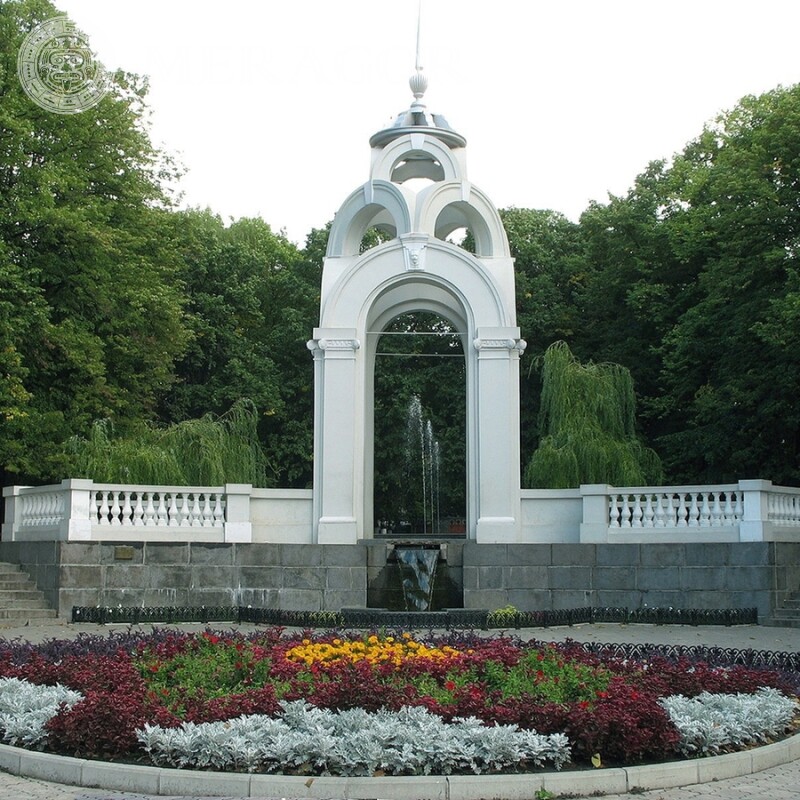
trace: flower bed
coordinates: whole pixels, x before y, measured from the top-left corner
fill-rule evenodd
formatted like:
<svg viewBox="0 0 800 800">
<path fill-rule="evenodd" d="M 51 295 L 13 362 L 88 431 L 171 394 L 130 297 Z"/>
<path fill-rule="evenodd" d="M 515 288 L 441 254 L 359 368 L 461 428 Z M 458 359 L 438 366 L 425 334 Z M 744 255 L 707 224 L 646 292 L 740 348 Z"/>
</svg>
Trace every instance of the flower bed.
<svg viewBox="0 0 800 800">
<path fill-rule="evenodd" d="M 795 721 L 796 676 L 775 671 L 654 657 L 638 660 L 593 655 L 576 643 L 550 644 L 468 634 L 433 636 L 360 634 L 288 635 L 277 627 L 247 636 L 209 631 L 193 634 L 168 630 L 49 642 L 42 646 L 0 641 L 0 732 L 5 742 L 86 758 L 116 759 L 182 767 L 302 774 L 362 775 L 518 771 L 551 768 L 631 764 L 718 753 L 772 740 L 790 731 Z"/>
</svg>

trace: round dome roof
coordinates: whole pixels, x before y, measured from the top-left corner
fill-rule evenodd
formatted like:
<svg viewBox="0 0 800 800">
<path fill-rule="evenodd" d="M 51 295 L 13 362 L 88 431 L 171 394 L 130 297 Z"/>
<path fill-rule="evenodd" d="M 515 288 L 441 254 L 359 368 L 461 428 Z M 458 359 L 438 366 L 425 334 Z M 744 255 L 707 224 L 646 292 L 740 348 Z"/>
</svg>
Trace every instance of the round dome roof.
<svg viewBox="0 0 800 800">
<path fill-rule="evenodd" d="M 409 81 L 410 87 L 415 99 L 410 108 L 397 116 L 391 125 L 375 133 L 369 140 L 371 147 L 382 147 L 401 136 L 411 133 L 423 133 L 437 138 L 451 148 L 466 147 L 466 139 L 452 129 L 443 115 L 428 112 L 421 100 L 427 87 L 427 79 L 419 67 Z"/>
</svg>

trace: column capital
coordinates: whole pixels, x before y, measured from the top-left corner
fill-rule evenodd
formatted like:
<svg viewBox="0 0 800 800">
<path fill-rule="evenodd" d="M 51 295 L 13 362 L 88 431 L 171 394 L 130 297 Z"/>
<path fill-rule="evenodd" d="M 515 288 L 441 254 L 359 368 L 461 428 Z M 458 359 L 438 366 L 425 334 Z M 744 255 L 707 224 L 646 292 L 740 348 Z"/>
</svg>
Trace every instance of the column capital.
<svg viewBox="0 0 800 800">
<path fill-rule="evenodd" d="M 474 338 L 473 345 L 477 351 L 490 350 L 503 351 L 501 350 L 522 352 L 527 348 L 527 343 L 524 339 L 509 337 L 504 337 L 500 338 Z"/>
<path fill-rule="evenodd" d="M 340 357 L 354 357 L 356 351 L 360 349 L 361 343 L 357 337 L 355 329 L 314 329 L 314 338 L 308 341 L 306 347 L 316 356 L 327 354 L 336 354 Z"/>
</svg>

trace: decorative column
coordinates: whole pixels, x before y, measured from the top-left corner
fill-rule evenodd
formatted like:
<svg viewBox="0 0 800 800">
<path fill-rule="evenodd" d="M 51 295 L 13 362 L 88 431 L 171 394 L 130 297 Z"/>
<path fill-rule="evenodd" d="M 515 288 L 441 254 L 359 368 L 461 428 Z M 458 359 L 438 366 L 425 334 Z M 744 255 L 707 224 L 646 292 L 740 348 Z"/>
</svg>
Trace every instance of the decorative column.
<svg viewBox="0 0 800 800">
<path fill-rule="evenodd" d="M 773 486 L 772 482 L 767 480 L 739 480 L 738 489 L 743 495 L 743 516 L 739 524 L 740 536 L 740 541 L 767 541 L 771 539 L 772 529 L 772 524 L 769 520 L 769 494 L 772 490 Z"/>
<path fill-rule="evenodd" d="M 473 345 L 476 352 L 477 372 L 477 487 L 468 487 L 478 501 L 477 510 L 476 541 L 480 543 L 519 541 L 521 520 L 520 496 L 519 387 L 519 356 L 526 346 L 518 327 L 482 327 L 477 329 Z"/>
<path fill-rule="evenodd" d="M 582 521 L 580 525 L 580 543 L 607 543 L 609 526 L 609 496 L 613 488 L 605 484 L 581 484 L 580 491 L 582 502 Z"/>
<path fill-rule="evenodd" d="M 357 355 L 361 345 L 355 329 L 335 328 L 314 328 L 314 339 L 306 343 L 315 360 L 314 486 L 313 513 L 315 542 L 321 544 L 356 544 L 359 536 L 356 509 L 363 496 L 363 466 L 356 440 L 357 432 L 363 436 L 364 418 L 363 402 L 357 402 Z"/>
<path fill-rule="evenodd" d="M 226 484 L 224 488 L 226 501 L 224 529 L 224 542 L 247 543 L 252 543 L 251 496 L 253 486 L 249 484 Z"/>
</svg>

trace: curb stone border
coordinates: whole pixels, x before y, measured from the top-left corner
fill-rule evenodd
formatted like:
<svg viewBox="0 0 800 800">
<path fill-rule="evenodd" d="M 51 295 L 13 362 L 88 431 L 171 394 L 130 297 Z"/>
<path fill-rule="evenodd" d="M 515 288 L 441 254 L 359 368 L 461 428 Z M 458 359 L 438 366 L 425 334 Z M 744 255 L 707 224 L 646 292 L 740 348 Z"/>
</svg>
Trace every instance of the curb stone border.
<svg viewBox="0 0 800 800">
<path fill-rule="evenodd" d="M 709 758 L 633 767 L 543 773 L 441 776 L 319 777 L 231 773 L 173 769 L 86 760 L 43 753 L 0 744 L 0 768 L 14 775 L 81 787 L 155 795 L 183 795 L 259 797 L 349 798 L 363 800 L 379 797 L 385 800 L 479 800 L 498 798 L 505 800 L 529 800 L 540 788 L 553 793 L 578 795 L 621 794 L 633 791 L 673 788 L 744 776 L 800 759 L 800 733 L 779 742 L 743 751 Z"/>
</svg>

